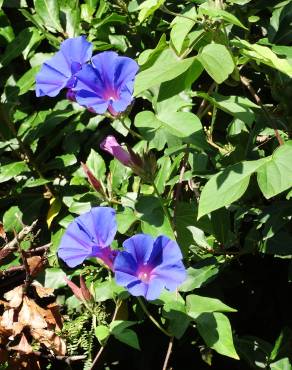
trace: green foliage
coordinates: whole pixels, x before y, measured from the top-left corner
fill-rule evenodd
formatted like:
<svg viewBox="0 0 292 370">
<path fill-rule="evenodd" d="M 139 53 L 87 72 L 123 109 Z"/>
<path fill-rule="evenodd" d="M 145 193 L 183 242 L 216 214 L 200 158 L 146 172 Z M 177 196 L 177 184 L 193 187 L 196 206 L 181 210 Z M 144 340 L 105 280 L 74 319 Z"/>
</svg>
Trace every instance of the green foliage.
<svg viewBox="0 0 292 370">
<path fill-rule="evenodd" d="M 179 347 L 188 358 L 189 347 L 199 369 L 205 361 L 215 368 L 233 368 L 236 359 L 242 368 L 291 369 L 291 353 L 286 347 L 291 341 L 291 307 L 287 299 L 292 278 L 292 232 L 291 227 L 292 159 L 292 61 L 291 30 L 292 8 L 290 1 L 234 0 L 195 1 L 153 0 L 140 1 L 76 0 L 45 0 L 23 1 L 0 1 L 0 189 L 1 221 L 9 240 L 36 219 L 39 232 L 28 241 L 35 247 L 52 243 L 45 257 L 49 263 L 37 277 L 47 288 L 54 288 L 66 318 L 62 332 L 66 338 L 69 355 L 85 354 L 84 368 L 89 369 L 100 345 L 108 347 L 108 367 L 116 346 L 128 346 L 131 351 L 163 345 L 154 336 L 144 337 L 144 327 L 152 324 L 147 315 L 168 335 L 175 338 L 172 357 Z M 158 300 L 148 303 L 144 313 L 137 300 L 116 284 L 108 271 L 93 258 L 73 271 L 57 259 L 57 250 L 63 233 L 73 218 L 98 205 L 115 207 L 117 215 L 118 234 L 113 248 L 120 248 L 126 238 L 143 231 L 155 237 L 162 234 L 177 240 L 182 250 L 188 276 L 176 293 L 164 291 Z M 94 53 L 112 50 L 137 60 L 140 69 L 135 81 L 133 105 L 121 117 L 99 116 L 66 99 L 64 91 L 57 98 L 35 97 L 35 76 L 42 64 L 56 52 L 64 39 L 84 34 L 93 45 Z M 109 133 L 115 137 L 146 159 L 153 158 L 154 177 L 148 182 L 100 149 L 100 143 Z M 65 275 L 74 278 L 80 274 L 84 276 L 95 302 L 83 304 L 66 288 Z M 6 278 L 1 272 L 22 264 L 19 251 L 0 260 L 0 286 Z M 87 180 L 80 163 L 84 163 L 103 186 L 104 194 L 97 193 Z M 159 355 L 149 369 L 162 362 L 163 353 Z"/>
</svg>

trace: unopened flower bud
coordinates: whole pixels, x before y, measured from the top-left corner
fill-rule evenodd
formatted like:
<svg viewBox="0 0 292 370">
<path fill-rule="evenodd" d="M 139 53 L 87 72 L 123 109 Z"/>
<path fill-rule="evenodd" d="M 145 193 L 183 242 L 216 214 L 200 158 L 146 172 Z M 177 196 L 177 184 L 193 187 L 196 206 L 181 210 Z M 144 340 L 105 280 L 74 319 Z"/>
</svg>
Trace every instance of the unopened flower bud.
<svg viewBox="0 0 292 370">
<path fill-rule="evenodd" d="M 84 172 L 89 182 L 95 190 L 99 193 L 104 197 L 105 195 L 104 190 L 101 183 L 94 175 L 85 163 L 81 162 L 81 165 Z"/>
<path fill-rule="evenodd" d="M 92 296 L 86 285 L 82 276 L 80 274 L 80 288 L 74 283 L 66 277 L 65 276 L 65 280 L 67 284 L 70 288 L 75 296 L 75 297 L 81 301 L 90 301 L 92 298 Z"/>
</svg>

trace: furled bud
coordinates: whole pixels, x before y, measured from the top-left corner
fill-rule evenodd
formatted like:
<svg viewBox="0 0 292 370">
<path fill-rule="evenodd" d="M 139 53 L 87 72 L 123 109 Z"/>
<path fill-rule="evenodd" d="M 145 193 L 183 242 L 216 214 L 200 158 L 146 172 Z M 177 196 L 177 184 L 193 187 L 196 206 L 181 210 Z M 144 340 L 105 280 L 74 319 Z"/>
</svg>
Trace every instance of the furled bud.
<svg viewBox="0 0 292 370">
<path fill-rule="evenodd" d="M 130 153 L 123 148 L 122 147 L 117 141 L 114 136 L 107 136 L 102 142 L 100 145 L 101 149 L 106 151 L 109 153 L 126 166 L 131 167 L 132 167 L 133 163 L 133 159 Z"/>
<path fill-rule="evenodd" d="M 104 197 L 105 197 L 104 189 L 103 188 L 101 183 L 94 175 L 85 163 L 81 162 L 81 165 L 84 172 L 89 182 L 95 190 L 99 193 Z"/>
<path fill-rule="evenodd" d="M 84 280 L 82 276 L 80 274 L 80 288 L 74 283 L 66 277 L 65 276 L 65 280 L 67 284 L 70 288 L 75 296 L 75 297 L 81 301 L 90 301 L 92 298 L 92 296 L 86 285 Z"/>
</svg>

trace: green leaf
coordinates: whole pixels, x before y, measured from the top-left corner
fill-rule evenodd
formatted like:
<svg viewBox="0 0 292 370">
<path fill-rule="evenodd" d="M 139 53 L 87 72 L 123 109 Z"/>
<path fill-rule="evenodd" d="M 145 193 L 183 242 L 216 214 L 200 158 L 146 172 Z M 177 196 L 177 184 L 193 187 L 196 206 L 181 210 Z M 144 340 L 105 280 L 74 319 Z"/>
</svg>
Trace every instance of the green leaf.
<svg viewBox="0 0 292 370">
<path fill-rule="evenodd" d="M 271 67 L 291 77 L 292 77 L 292 64 L 287 59 L 283 58 L 279 58 L 269 47 L 256 44 L 251 44 L 246 41 L 241 39 L 237 39 L 237 40 L 233 42 L 235 46 L 242 47 L 241 51 L 243 55 L 247 56 L 252 59 L 253 59 L 259 63 L 262 63 Z"/>
<path fill-rule="evenodd" d="M 153 65 L 149 68 L 139 73 L 136 78 L 135 83 L 134 96 L 138 95 L 144 91 L 150 88 L 158 85 L 163 82 L 171 80 L 175 78 L 189 69 L 192 64 L 195 60 L 195 58 L 178 59 L 174 52 L 169 49 L 165 49 L 167 50 L 163 50 Z"/>
<path fill-rule="evenodd" d="M 98 325 L 95 329 L 95 335 L 98 340 L 102 346 L 103 345 L 106 343 L 106 342 L 111 333 L 108 327 L 104 325 Z"/>
<path fill-rule="evenodd" d="M 118 340 L 136 349 L 140 350 L 140 347 L 137 335 L 133 330 L 127 328 L 130 326 L 134 326 L 137 322 L 116 320 L 110 323 L 110 330 L 112 335 Z"/>
<path fill-rule="evenodd" d="M 235 359 L 239 359 L 234 346 L 231 326 L 228 318 L 222 313 L 215 312 L 213 313 L 204 313 L 196 318 L 197 328 L 200 334 L 204 340 L 207 345 L 212 348 L 217 352 L 221 354 Z"/>
<path fill-rule="evenodd" d="M 209 95 L 205 93 L 198 93 L 199 96 L 207 100 L 216 107 L 238 119 L 244 122 L 249 126 L 254 122 L 255 116 L 253 109 L 259 109 L 260 107 L 247 98 L 240 96 L 224 96 L 220 94 L 216 93 Z"/>
<path fill-rule="evenodd" d="M 285 357 L 287 358 L 284 358 L 272 363 L 270 363 L 270 369 L 273 370 L 292 370 L 292 368 L 291 364 L 289 360 L 289 358 Z"/>
<path fill-rule="evenodd" d="M 204 187 L 200 197 L 198 215 L 199 218 L 215 210 L 228 205 L 240 198 L 245 192 L 248 186 L 251 174 L 255 172 L 261 166 L 265 163 L 266 159 L 261 159 L 254 161 L 247 161 L 238 163 L 227 168 L 212 177 L 211 178 Z"/>
<path fill-rule="evenodd" d="M 67 284 L 64 278 L 65 278 L 66 274 L 59 268 L 48 268 L 45 270 L 44 277 L 44 283 L 43 285 L 48 288 L 58 289 L 59 288 L 65 287 Z"/>
<path fill-rule="evenodd" d="M 6 182 L 7 181 L 21 174 L 22 172 L 29 171 L 29 169 L 27 165 L 24 161 L 18 161 L 20 162 L 15 162 L 10 164 L 4 165 L 0 167 L 0 183 Z"/>
<path fill-rule="evenodd" d="M 10 208 L 4 213 L 3 218 L 3 222 L 4 230 L 7 232 L 17 232 L 21 231 L 23 227 L 22 220 L 23 216 L 23 212 L 17 206 L 13 206 Z"/>
<path fill-rule="evenodd" d="M 2 36 L 8 43 L 12 41 L 14 38 L 14 32 L 9 20 L 4 11 L 0 10 L 0 36 Z M 1 10 L 1 5 L 0 8 Z"/>
<path fill-rule="evenodd" d="M 158 150 L 162 150 L 167 142 L 167 134 L 168 134 L 164 128 L 162 123 L 153 112 L 147 110 L 138 113 L 135 117 L 134 126 L 138 127 L 139 131 L 145 140 L 149 141 L 149 149 L 154 148 Z"/>
<path fill-rule="evenodd" d="M 162 157 L 158 162 L 158 163 L 160 166 L 159 172 L 158 173 L 155 179 L 155 184 L 160 194 L 163 194 L 164 192 L 165 185 L 169 177 L 170 173 L 171 165 L 171 161 L 169 157 L 167 155 L 166 157 Z"/>
<path fill-rule="evenodd" d="M 142 222 L 142 231 L 151 235 L 154 237 L 161 235 L 165 235 L 172 239 L 175 239 L 171 226 L 167 218 L 164 213 L 158 198 L 151 196 L 142 196 L 138 198 L 135 206 L 137 213 L 137 217 L 139 217 Z"/>
<path fill-rule="evenodd" d="M 23 53 L 24 58 L 26 59 L 32 47 L 42 39 L 42 37 L 37 29 L 33 27 L 28 27 L 21 31 L 11 43 L 9 43 L 0 59 L 0 68 L 9 64 L 12 60 L 16 58 Z"/>
<path fill-rule="evenodd" d="M 138 17 L 138 18 L 141 24 L 146 18 L 147 18 L 153 14 L 160 6 L 164 4 L 165 0 L 146 0 L 139 5 L 139 9 L 140 11 Z"/>
<path fill-rule="evenodd" d="M 59 7 L 58 0 L 34 0 L 35 9 L 37 14 L 39 15 L 47 29 L 51 31 L 52 32 L 63 32 L 62 26 L 61 26 L 59 18 Z"/>
<path fill-rule="evenodd" d="M 197 264 L 196 268 L 190 267 L 187 270 L 187 277 L 186 279 L 179 288 L 179 291 L 186 292 L 191 291 L 205 285 L 209 282 L 213 280 L 219 272 L 219 268 L 217 260 L 213 256 L 212 258 L 208 258 Z"/>
<path fill-rule="evenodd" d="M 185 304 L 181 302 L 177 301 L 172 301 L 166 303 L 163 308 L 163 316 L 167 318 L 169 321 L 169 326 L 168 330 L 178 339 L 180 339 L 183 335 L 188 327 L 191 320 L 187 315 L 186 312 Z"/>
<path fill-rule="evenodd" d="M 133 223 L 137 221 L 137 218 L 134 212 L 131 208 L 127 207 L 121 212 L 118 212 L 116 216 L 116 217 L 118 228 L 119 233 L 124 234 L 126 233 Z"/>
<path fill-rule="evenodd" d="M 207 45 L 203 47 L 198 56 L 199 60 L 209 75 L 219 84 L 225 81 L 228 77 L 233 71 L 235 67 L 234 62 L 230 53 L 224 45 L 212 43 Z M 217 57 L 220 56 L 220 58 Z"/>
<path fill-rule="evenodd" d="M 283 145 L 277 148 L 272 155 L 268 159 L 257 171 L 257 180 L 260 188 L 264 196 L 268 199 L 292 187 L 292 141 L 288 141 Z"/>
<path fill-rule="evenodd" d="M 125 291 L 123 287 L 117 285 L 114 279 L 110 280 L 109 280 L 101 282 L 98 281 L 94 283 L 94 295 L 95 299 L 97 302 L 101 302 L 106 301 L 106 300 L 115 298 L 115 296 Z"/>
<path fill-rule="evenodd" d="M 186 311 L 188 315 L 195 319 L 201 314 L 203 313 L 210 312 L 234 312 L 238 311 L 226 305 L 218 299 L 214 298 L 206 297 L 193 294 L 192 295 L 188 295 L 186 298 Z"/>
<path fill-rule="evenodd" d="M 40 66 L 35 66 L 28 71 L 17 81 L 16 85 L 19 89 L 18 95 L 23 95 L 33 87 L 35 83 L 35 77 L 40 68 Z"/>
<path fill-rule="evenodd" d="M 199 14 L 201 14 L 209 16 L 215 19 L 222 19 L 227 22 L 231 24 L 236 25 L 246 30 L 249 29 L 243 25 L 240 21 L 239 19 L 229 12 L 222 9 L 214 8 L 209 7 L 209 4 L 204 3 L 199 9 Z"/>
<path fill-rule="evenodd" d="M 94 151 L 94 149 L 91 149 L 90 153 L 87 159 L 86 164 L 96 178 L 100 181 L 102 181 L 105 175 L 106 169 L 104 161 L 101 155 Z"/>
<path fill-rule="evenodd" d="M 171 24 L 172 28 L 170 33 L 170 37 L 171 41 L 178 53 L 180 55 L 182 51 L 184 41 L 187 35 L 195 24 L 195 19 L 193 20 L 184 18 L 179 15 L 175 17 Z M 193 7 L 191 9 L 182 13 L 183 16 L 186 16 L 191 18 L 195 18 L 197 14 L 196 9 L 197 8 Z"/>
<path fill-rule="evenodd" d="M 184 142 L 192 144 L 203 150 L 208 148 L 205 137 L 200 120 L 196 115 L 190 112 L 182 112 L 162 111 L 158 116 L 158 118 L 161 122 L 167 131 L 168 131 L 173 135 L 183 139 Z"/>
</svg>

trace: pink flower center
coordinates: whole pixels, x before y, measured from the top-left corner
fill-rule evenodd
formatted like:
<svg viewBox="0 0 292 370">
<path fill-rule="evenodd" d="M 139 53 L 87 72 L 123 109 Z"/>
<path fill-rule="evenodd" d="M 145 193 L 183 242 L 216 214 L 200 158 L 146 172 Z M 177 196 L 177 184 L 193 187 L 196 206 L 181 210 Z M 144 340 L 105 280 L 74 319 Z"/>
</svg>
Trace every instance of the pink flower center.
<svg viewBox="0 0 292 370">
<path fill-rule="evenodd" d="M 147 266 L 142 266 L 138 271 L 138 277 L 142 282 L 147 283 L 148 283 L 151 278 L 151 275 L 152 267 L 145 265 Z"/>
<path fill-rule="evenodd" d="M 110 102 L 115 101 L 119 99 L 118 92 L 111 88 L 109 88 L 105 90 L 104 94 L 104 98 L 105 100 L 109 100 Z"/>
</svg>

